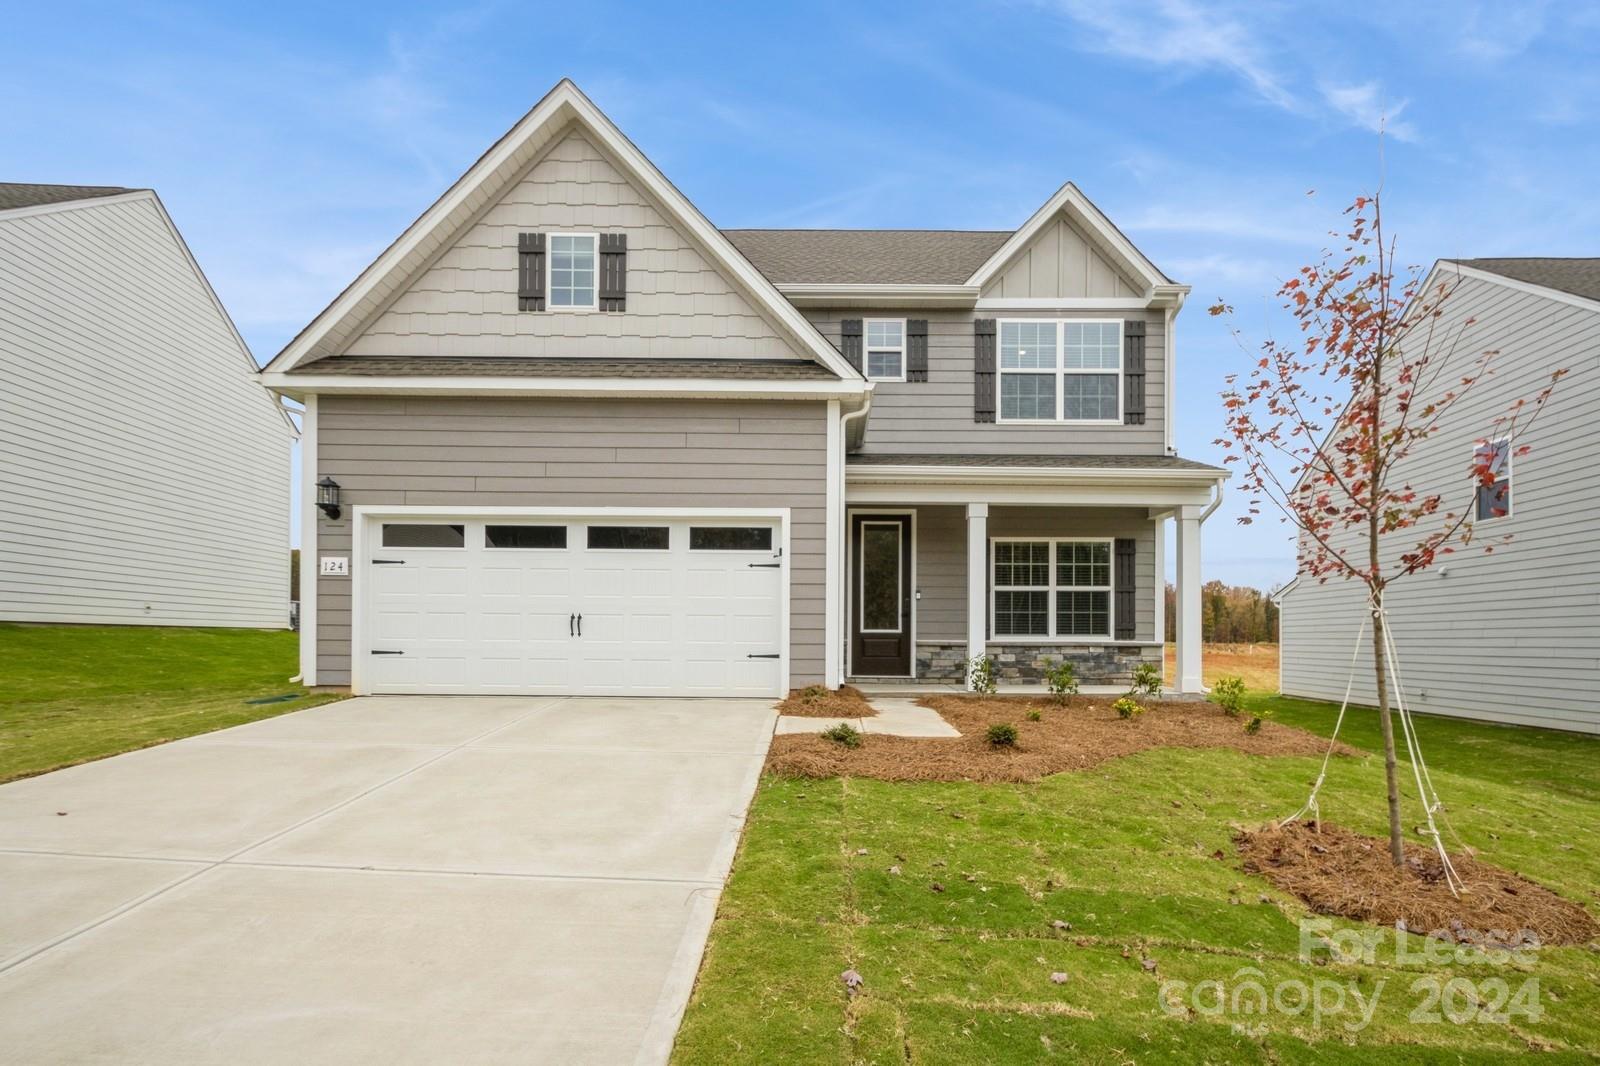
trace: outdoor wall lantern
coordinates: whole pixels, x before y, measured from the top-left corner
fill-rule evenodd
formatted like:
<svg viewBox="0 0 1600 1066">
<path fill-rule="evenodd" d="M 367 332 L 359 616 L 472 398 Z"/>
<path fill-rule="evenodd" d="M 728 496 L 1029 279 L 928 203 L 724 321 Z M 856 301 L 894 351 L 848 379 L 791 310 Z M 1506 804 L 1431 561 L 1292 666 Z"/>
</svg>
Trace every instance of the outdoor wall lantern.
<svg viewBox="0 0 1600 1066">
<path fill-rule="evenodd" d="M 317 483 L 317 505 L 329 519 L 337 520 L 341 517 L 340 496 L 340 485 L 330 477 L 325 477 Z"/>
</svg>

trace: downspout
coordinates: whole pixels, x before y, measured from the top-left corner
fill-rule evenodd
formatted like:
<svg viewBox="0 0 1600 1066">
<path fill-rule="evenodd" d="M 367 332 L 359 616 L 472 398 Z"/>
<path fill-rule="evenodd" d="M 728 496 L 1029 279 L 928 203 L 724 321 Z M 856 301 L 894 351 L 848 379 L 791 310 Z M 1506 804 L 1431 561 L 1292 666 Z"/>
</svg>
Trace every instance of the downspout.
<svg viewBox="0 0 1600 1066">
<path fill-rule="evenodd" d="M 1222 481 L 1219 480 L 1214 483 L 1214 497 L 1212 501 L 1201 514 L 1198 520 L 1201 525 L 1216 511 L 1222 501 L 1223 494 Z"/>
<path fill-rule="evenodd" d="M 849 451 L 849 429 L 854 421 L 865 418 L 870 412 L 874 387 L 869 381 L 863 393 L 863 404 L 859 409 L 842 415 L 840 419 L 840 438 L 841 458 L 838 474 L 839 527 L 829 533 L 839 538 L 839 549 L 836 554 L 839 561 L 838 589 L 839 629 L 839 646 L 837 650 L 841 683 L 848 674 L 848 650 L 850 645 L 847 589 L 849 581 L 846 546 L 848 525 L 848 507 L 846 470 Z"/>
</svg>

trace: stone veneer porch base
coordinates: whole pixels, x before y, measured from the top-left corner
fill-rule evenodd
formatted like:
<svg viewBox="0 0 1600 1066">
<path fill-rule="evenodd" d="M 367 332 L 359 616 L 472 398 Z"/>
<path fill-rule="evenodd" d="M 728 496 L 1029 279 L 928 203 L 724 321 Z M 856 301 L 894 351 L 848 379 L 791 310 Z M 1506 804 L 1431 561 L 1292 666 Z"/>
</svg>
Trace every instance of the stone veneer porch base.
<svg viewBox="0 0 1600 1066">
<path fill-rule="evenodd" d="M 997 679 L 1002 682 L 1042 681 L 1048 669 L 1062 659 L 1073 662 L 1078 680 L 1084 684 L 1125 684 L 1130 681 L 1135 667 L 1144 662 L 1161 663 L 1161 645 L 1129 642 L 1104 644 L 1053 644 L 989 643 L 986 651 L 995 661 Z M 966 647 L 965 643 L 919 642 L 916 647 L 917 680 L 965 683 Z"/>
</svg>

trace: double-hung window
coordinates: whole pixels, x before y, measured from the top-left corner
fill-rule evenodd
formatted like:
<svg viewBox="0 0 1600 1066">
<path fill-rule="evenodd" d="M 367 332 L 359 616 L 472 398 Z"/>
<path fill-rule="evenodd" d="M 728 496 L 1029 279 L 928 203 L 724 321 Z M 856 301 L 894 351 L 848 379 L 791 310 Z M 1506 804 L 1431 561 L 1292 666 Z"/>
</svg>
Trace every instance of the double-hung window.
<svg viewBox="0 0 1600 1066">
<path fill-rule="evenodd" d="M 1002 422 L 1040 422 L 1121 423 L 1122 329 L 1120 320 L 1059 320 L 1027 319 L 999 322 L 998 419 Z"/>
<path fill-rule="evenodd" d="M 597 307 L 596 298 L 597 236 L 593 234 L 550 234 L 549 239 L 549 303 L 552 308 L 593 308 Z"/>
<path fill-rule="evenodd" d="M 1480 442 L 1475 447 L 1474 470 L 1485 474 L 1477 481 L 1475 496 L 1475 513 L 1478 521 L 1507 517 L 1512 513 L 1510 443 L 1507 438 Z"/>
<path fill-rule="evenodd" d="M 1005 540 L 993 541 L 992 629 L 996 638 L 1109 639 L 1113 636 L 1112 599 L 1112 540 L 1059 539 Z"/>
<path fill-rule="evenodd" d="M 866 376 L 868 380 L 905 381 L 905 320 L 869 319 L 864 322 Z"/>
</svg>

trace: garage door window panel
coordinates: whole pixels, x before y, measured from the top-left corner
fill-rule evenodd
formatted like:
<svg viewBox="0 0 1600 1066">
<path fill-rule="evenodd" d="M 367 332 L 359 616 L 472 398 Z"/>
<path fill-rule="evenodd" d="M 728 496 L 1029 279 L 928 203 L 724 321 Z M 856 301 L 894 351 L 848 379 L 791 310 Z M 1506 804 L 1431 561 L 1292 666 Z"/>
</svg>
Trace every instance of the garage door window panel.
<svg viewBox="0 0 1600 1066">
<path fill-rule="evenodd" d="M 485 532 L 485 547 L 492 549 L 558 550 L 567 548 L 567 527 L 558 525 L 488 525 Z"/>
<path fill-rule="evenodd" d="M 690 551 L 771 551 L 773 530 L 769 527 L 737 527 L 708 526 L 690 528 Z"/>
<path fill-rule="evenodd" d="M 382 545 L 387 548 L 464 548 L 466 544 L 464 524 L 405 523 L 407 524 L 384 524 L 382 532 Z"/>
<path fill-rule="evenodd" d="M 665 526 L 588 526 L 587 531 L 587 547 L 592 550 L 655 551 L 665 551 L 670 549 L 670 528 Z"/>
</svg>

